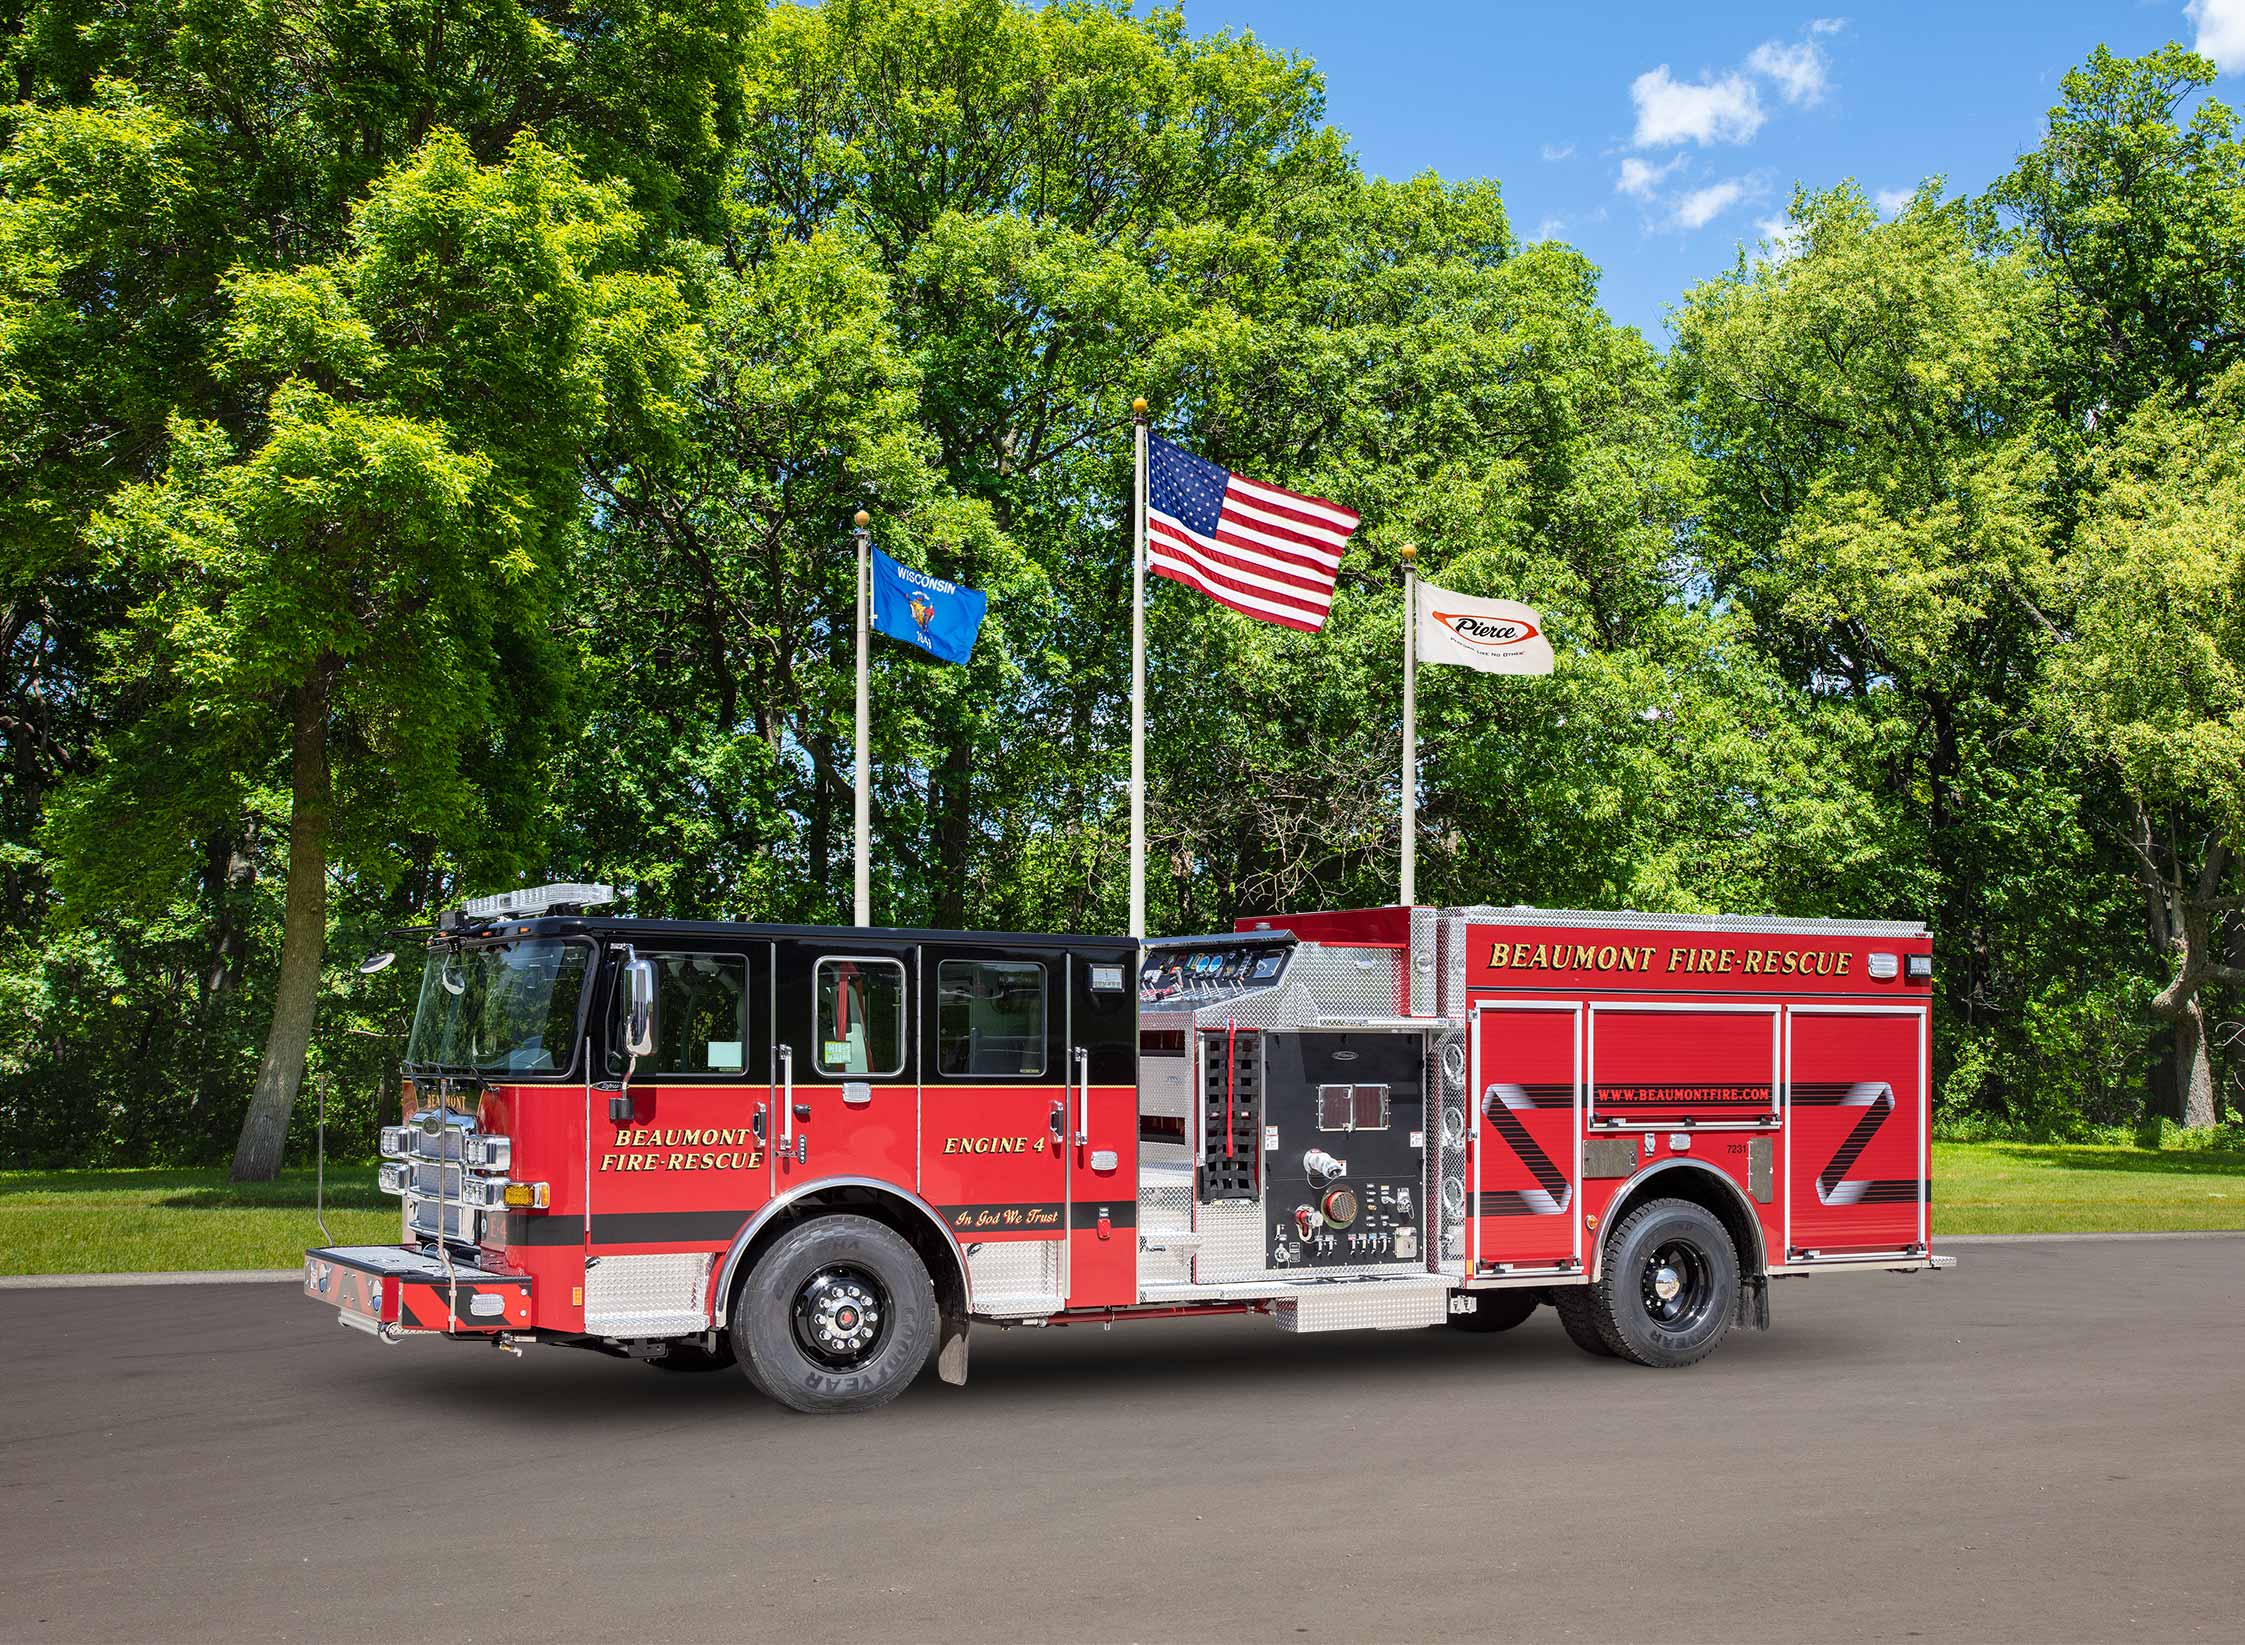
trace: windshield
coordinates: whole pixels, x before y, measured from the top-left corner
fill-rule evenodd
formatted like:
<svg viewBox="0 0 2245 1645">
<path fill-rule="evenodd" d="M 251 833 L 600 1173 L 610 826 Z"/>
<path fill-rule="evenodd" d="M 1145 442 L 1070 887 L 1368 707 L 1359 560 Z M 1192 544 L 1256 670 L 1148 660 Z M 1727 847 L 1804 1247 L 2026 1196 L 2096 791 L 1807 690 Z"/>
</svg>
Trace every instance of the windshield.
<svg viewBox="0 0 2245 1645">
<path fill-rule="evenodd" d="M 583 942 L 529 941 L 429 955 L 405 1058 L 407 1069 L 471 1072 L 558 1072 L 570 1066 L 591 946 Z"/>
</svg>

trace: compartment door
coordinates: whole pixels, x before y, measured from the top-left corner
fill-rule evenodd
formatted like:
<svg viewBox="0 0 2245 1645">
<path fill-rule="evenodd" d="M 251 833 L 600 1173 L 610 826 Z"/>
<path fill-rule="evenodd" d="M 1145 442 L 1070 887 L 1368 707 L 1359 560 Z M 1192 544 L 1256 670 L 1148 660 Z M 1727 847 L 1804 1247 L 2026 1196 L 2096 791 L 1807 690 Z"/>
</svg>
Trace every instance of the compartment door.
<svg viewBox="0 0 2245 1645">
<path fill-rule="evenodd" d="M 1903 1251 L 1926 1242 L 1926 1013 L 1918 1007 L 1793 1006 L 1786 1011 L 1787 1113 L 1785 1148 L 1787 1262 Z"/>
<path fill-rule="evenodd" d="M 1576 1002 L 1501 1001 L 1477 1003 L 1472 1013 L 1470 1087 L 1475 1109 L 1466 1171 L 1473 1198 L 1470 1247 L 1474 1272 L 1579 1269 L 1581 1263 L 1582 1007 Z"/>
</svg>

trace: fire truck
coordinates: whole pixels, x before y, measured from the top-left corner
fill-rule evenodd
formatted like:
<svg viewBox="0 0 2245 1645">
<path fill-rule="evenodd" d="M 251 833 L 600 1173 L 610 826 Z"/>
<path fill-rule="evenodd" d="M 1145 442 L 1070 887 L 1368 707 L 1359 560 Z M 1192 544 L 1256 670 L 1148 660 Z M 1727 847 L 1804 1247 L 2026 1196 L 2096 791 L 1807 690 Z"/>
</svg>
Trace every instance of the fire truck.
<svg viewBox="0 0 2245 1645">
<path fill-rule="evenodd" d="M 1693 1364 L 1736 1327 L 1767 1328 L 1773 1279 L 1937 1269 L 1929 1234 L 1929 940 L 1917 924 L 1466 907 L 1391 907 L 1252 919 L 1220 935 L 1156 939 L 702 922 L 611 917 L 605 887 L 567 885 L 482 899 L 445 914 L 430 940 L 406 1061 L 405 1121 L 381 1131 L 380 1186 L 402 1203 L 398 1244 L 308 1251 L 306 1292 L 384 1343 L 440 1339 L 584 1347 L 680 1373 L 738 1368 L 758 1390 L 803 1413 L 867 1410 L 895 1398 L 934 1356 L 942 1381 L 964 1383 L 973 1329 L 1254 1314 L 1287 1331 L 1515 1328 L 1546 1304 L 1582 1350 L 1657 1368 Z"/>
</svg>

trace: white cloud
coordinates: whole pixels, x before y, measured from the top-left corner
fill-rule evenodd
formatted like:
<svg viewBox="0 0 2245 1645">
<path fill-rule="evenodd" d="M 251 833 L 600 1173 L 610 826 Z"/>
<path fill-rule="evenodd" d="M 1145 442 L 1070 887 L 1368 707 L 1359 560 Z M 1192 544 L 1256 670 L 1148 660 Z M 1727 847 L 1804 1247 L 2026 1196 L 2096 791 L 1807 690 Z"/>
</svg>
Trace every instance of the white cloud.
<svg viewBox="0 0 2245 1645">
<path fill-rule="evenodd" d="M 2223 74 L 2245 72 L 2245 0 L 2189 0 L 2185 13 L 2197 27 L 2195 50 L 2212 60 Z"/>
<path fill-rule="evenodd" d="M 1634 156 L 1623 157 L 1616 183 L 1616 191 L 1643 199 L 1650 198 L 1659 184 L 1684 164 L 1685 156 L 1679 155 L 1659 165 Z"/>
<path fill-rule="evenodd" d="M 1914 190 L 1903 188 L 1883 188 L 1876 191 L 1874 201 L 1881 215 L 1890 218 L 1898 216 L 1914 197 Z"/>
<path fill-rule="evenodd" d="M 1811 40 L 1789 45 L 1771 39 L 1755 47 L 1746 60 L 1747 70 L 1775 82 L 1786 104 L 1797 106 L 1812 106 L 1820 101 L 1827 84 L 1826 60 L 1822 48 Z"/>
<path fill-rule="evenodd" d="M 1845 29 L 1847 25 L 1847 18 L 1821 17 L 1812 20 L 1806 27 L 1806 33 L 1819 36 L 1835 34 Z"/>
<path fill-rule="evenodd" d="M 1788 261 L 1802 250 L 1806 242 L 1805 230 L 1785 215 L 1757 220 L 1755 227 L 1768 249 L 1769 260 L 1776 262 Z"/>
<path fill-rule="evenodd" d="M 1568 226 L 1565 218 L 1554 215 L 1540 219 L 1532 239 L 1537 242 L 1562 239 Z"/>
<path fill-rule="evenodd" d="M 1566 160 L 1572 157 L 1576 150 L 1574 143 L 1560 145 L 1547 143 L 1541 146 L 1541 158 L 1547 162 L 1557 162 Z"/>
<path fill-rule="evenodd" d="M 1690 141 L 1703 146 L 1715 142 L 1742 143 L 1750 141 L 1766 121 L 1753 81 L 1735 71 L 1718 79 L 1679 83 L 1664 63 L 1632 80 L 1631 93 L 1636 112 L 1634 146 L 1641 148 L 1667 146 Z"/>
<path fill-rule="evenodd" d="M 1754 186 L 1747 178 L 1731 178 L 1688 191 L 1677 197 L 1673 203 L 1670 226 L 1687 231 L 1700 229 L 1754 193 Z"/>
</svg>

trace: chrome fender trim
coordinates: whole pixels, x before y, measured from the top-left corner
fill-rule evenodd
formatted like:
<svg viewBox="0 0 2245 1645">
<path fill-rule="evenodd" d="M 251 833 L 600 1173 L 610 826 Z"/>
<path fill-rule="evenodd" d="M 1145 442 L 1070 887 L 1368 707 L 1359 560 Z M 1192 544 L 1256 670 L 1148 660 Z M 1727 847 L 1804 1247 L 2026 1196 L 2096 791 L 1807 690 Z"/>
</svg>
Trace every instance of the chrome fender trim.
<svg viewBox="0 0 2245 1645">
<path fill-rule="evenodd" d="M 891 1182 L 859 1176 L 836 1176 L 798 1185 L 768 1202 L 736 1236 L 717 1271 L 717 1279 L 710 1299 L 712 1328 L 723 1328 L 727 1322 L 726 1300 L 730 1297 L 739 1263 L 762 1228 L 796 1201 L 814 1193 L 839 1188 L 860 1188 L 874 1190 L 913 1208 L 941 1235 L 952 1256 L 963 1295 L 971 1306 L 971 1282 L 963 1253 L 953 1233 L 935 1208 L 915 1193 Z"/>
<path fill-rule="evenodd" d="M 1678 1169 L 1695 1171 L 1718 1182 L 1725 1188 L 1753 1231 L 1754 1251 L 1738 1253 L 1741 1275 L 1751 1276 L 1765 1271 L 1766 1243 L 1757 1207 L 1728 1175 L 1702 1160 L 1671 1157 L 1656 1161 L 1626 1179 L 1606 1203 L 1610 1207 L 1625 1200 L 1642 1184 L 1661 1173 Z M 1590 1278 L 1596 1280 L 1602 1268 L 1606 1229 L 1602 1226 L 1598 1234 L 1587 1271 Z"/>
</svg>

